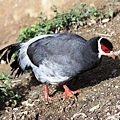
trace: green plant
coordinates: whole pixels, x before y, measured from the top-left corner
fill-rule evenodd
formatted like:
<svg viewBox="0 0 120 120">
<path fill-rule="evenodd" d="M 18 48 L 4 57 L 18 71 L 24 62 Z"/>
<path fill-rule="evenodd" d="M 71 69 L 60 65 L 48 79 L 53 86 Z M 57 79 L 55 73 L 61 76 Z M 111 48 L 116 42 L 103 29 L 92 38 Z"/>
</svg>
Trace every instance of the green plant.
<svg viewBox="0 0 120 120">
<path fill-rule="evenodd" d="M 13 91 L 10 83 L 11 77 L 9 77 L 4 71 L 0 76 L 0 105 L 3 106 L 16 106 L 18 102 L 18 100 L 22 97 L 17 93 L 16 93 Z"/>
<path fill-rule="evenodd" d="M 37 22 L 36 24 L 31 26 L 27 28 L 25 28 L 21 30 L 18 38 L 17 41 L 21 41 L 24 42 L 40 34 L 40 35 L 45 34 L 51 34 L 56 32 L 60 32 L 62 30 L 66 29 L 70 29 L 71 27 L 76 29 L 80 27 L 81 26 L 87 25 L 88 21 L 93 20 L 99 23 L 102 19 L 107 18 L 112 18 L 114 13 L 114 10 L 110 8 L 108 12 L 108 10 L 101 10 L 97 8 L 92 6 L 87 6 L 86 4 L 82 4 L 78 6 L 77 6 L 73 9 L 68 10 L 63 12 L 64 13 L 59 13 L 57 10 L 56 6 L 53 6 L 52 9 L 56 14 L 56 15 L 53 19 L 49 20 L 48 20 L 40 14 L 39 17 L 41 20 L 41 22 Z"/>
<path fill-rule="evenodd" d="M 111 6 L 111 9 L 110 7 L 108 13 L 111 18 L 115 17 L 114 16 L 114 10 Z"/>
</svg>

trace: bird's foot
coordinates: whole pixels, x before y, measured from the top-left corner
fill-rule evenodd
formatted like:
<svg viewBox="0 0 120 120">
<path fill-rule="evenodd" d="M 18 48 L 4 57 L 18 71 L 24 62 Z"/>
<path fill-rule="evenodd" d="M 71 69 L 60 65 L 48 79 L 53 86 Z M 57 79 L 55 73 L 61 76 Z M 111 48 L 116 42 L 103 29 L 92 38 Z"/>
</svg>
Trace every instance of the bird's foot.
<svg viewBox="0 0 120 120">
<path fill-rule="evenodd" d="M 55 99 L 54 97 L 49 95 L 49 90 L 48 85 L 43 86 L 45 87 L 45 101 L 47 101 Z"/>
<path fill-rule="evenodd" d="M 76 98 L 75 94 L 79 93 L 81 91 L 79 90 L 73 91 L 69 89 L 66 85 L 63 85 L 63 87 L 65 90 L 63 94 L 64 95 L 63 99 L 65 100 L 67 97 L 71 97 Z"/>
<path fill-rule="evenodd" d="M 47 95 L 49 96 L 45 96 L 45 101 L 53 100 L 56 99 L 52 96 Z"/>
</svg>

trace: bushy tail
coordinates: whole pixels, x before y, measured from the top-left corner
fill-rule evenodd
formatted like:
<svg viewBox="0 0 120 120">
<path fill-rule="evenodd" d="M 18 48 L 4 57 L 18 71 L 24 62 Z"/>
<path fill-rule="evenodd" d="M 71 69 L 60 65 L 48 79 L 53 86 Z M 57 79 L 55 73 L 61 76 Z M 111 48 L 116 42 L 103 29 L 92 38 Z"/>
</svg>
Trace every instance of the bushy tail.
<svg viewBox="0 0 120 120">
<path fill-rule="evenodd" d="M 16 44 L 12 44 L 0 50 L 0 63 L 2 59 L 3 60 L 7 63 L 9 63 L 11 60 L 13 54 L 16 53 L 18 54 L 19 50 L 21 47 L 21 43 L 14 43 Z M 12 73 L 10 74 L 13 74 L 17 69 L 16 75 L 15 73 L 15 77 L 18 76 L 23 73 L 23 71 L 19 65 L 18 57 L 17 54 L 14 60 L 11 64 L 10 67 L 11 65 L 11 69 Z"/>
<path fill-rule="evenodd" d="M 10 62 L 12 55 L 20 49 L 20 43 L 14 43 L 16 44 L 12 44 L 8 46 L 7 46 L 4 48 L 0 50 L 0 61 L 3 60 L 7 63 Z"/>
</svg>

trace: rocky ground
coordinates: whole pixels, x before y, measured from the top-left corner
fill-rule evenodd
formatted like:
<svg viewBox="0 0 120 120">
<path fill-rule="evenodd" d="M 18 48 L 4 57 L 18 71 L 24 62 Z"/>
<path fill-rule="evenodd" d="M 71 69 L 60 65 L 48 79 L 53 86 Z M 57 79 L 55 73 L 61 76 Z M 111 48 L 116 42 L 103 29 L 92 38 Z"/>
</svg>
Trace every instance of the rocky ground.
<svg viewBox="0 0 120 120">
<path fill-rule="evenodd" d="M 120 56 L 118 56 L 115 61 L 110 58 L 103 58 L 102 63 L 96 68 L 83 74 L 78 76 L 72 80 L 67 83 L 70 88 L 74 90 L 79 88 L 80 92 L 77 96 L 77 99 L 67 98 L 69 99 L 63 100 L 63 90 L 61 86 L 57 86 L 51 85 L 50 88 L 50 93 L 54 95 L 57 99 L 54 100 L 49 102 L 45 102 L 44 99 L 44 92 L 43 85 L 38 82 L 34 77 L 32 74 L 28 73 L 25 74 L 19 78 L 11 80 L 12 84 L 13 90 L 18 92 L 18 93 L 22 95 L 22 97 L 20 101 L 19 102 L 18 106 L 11 108 L 13 107 L 6 107 L 2 110 L 0 112 L 0 120 L 56 120 L 120 120 L 120 64 L 120 59 L 119 61 Z M 103 24 L 95 24 L 88 27 L 80 28 L 78 29 L 80 30 L 73 30 L 72 32 L 80 35 L 87 39 L 88 39 L 94 36 L 102 35 L 102 36 L 107 38 L 112 42 L 114 46 L 114 50 L 120 50 L 120 13 L 118 13 L 112 20 Z M 5 71 L 10 74 L 8 65 L 0 65 L 0 71 Z M 4 42 L 1 46 L 5 45 L 9 43 Z M 1 34 L 2 38 L 5 38 L 2 36 Z M 15 37 L 14 35 L 13 38 Z"/>
</svg>

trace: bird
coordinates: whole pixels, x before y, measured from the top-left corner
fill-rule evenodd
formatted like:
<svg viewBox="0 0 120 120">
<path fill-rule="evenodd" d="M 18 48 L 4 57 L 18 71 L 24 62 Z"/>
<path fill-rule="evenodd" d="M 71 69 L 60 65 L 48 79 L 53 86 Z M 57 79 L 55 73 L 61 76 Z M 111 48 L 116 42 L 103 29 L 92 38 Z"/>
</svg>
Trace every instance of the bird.
<svg viewBox="0 0 120 120">
<path fill-rule="evenodd" d="M 115 59 L 115 55 L 113 51 L 113 46 L 111 42 L 107 39 L 103 37 L 99 36 L 93 37 L 88 40 L 87 40 L 80 36 L 74 33 L 57 33 L 53 34 L 41 35 L 35 37 L 31 39 L 26 42 L 20 42 L 9 45 L 5 47 L 0 50 L 0 61 L 2 60 L 6 61 L 6 64 L 10 62 L 13 55 L 14 54 L 16 55 L 14 59 L 10 65 L 11 67 L 11 75 L 15 74 L 15 77 L 18 77 L 23 74 L 25 70 L 29 70 L 30 69 L 33 73 L 38 81 L 42 82 L 44 85 L 44 96 L 46 101 L 48 101 L 54 99 L 54 97 L 49 95 L 49 86 L 50 84 L 57 85 L 62 84 L 64 89 L 63 96 L 64 99 L 68 98 L 66 97 L 71 97 L 76 98 L 75 94 L 79 93 L 79 90 L 74 91 L 70 90 L 66 83 L 71 78 L 79 74 L 81 74 L 98 66 L 102 60 L 102 56 L 107 56 L 112 58 Z"/>
</svg>

